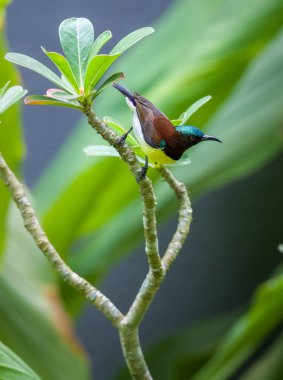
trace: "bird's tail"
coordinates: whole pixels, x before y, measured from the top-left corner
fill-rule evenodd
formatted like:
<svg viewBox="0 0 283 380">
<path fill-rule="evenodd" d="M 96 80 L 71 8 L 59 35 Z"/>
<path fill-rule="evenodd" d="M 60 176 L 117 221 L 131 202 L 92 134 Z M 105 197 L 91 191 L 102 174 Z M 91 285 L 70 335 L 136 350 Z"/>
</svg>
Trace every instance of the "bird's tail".
<svg viewBox="0 0 283 380">
<path fill-rule="evenodd" d="M 114 87 L 125 96 L 135 105 L 135 100 L 133 95 L 129 90 L 122 86 L 116 83 L 113 83 L 113 87 Z"/>
</svg>

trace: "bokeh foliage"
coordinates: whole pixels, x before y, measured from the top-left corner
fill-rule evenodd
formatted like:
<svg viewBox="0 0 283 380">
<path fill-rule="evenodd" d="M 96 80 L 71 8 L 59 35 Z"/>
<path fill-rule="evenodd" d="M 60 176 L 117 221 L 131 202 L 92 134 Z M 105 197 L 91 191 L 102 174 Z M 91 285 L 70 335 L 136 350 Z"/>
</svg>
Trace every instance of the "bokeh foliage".
<svg viewBox="0 0 283 380">
<path fill-rule="evenodd" d="M 126 73 L 128 87 L 141 93 L 152 100 L 173 120 L 198 98 L 211 94 L 213 98 L 204 109 L 194 115 L 191 122 L 224 141 L 220 148 L 209 145 L 192 150 L 190 154 L 192 165 L 174 169 L 176 176 L 189 185 L 193 198 L 248 175 L 262 166 L 282 150 L 283 89 L 283 4 L 281 0 L 197 1 L 182 0 L 175 3 L 156 25 L 157 34 L 121 59 L 115 68 Z M 33 192 L 34 199 L 50 238 L 64 258 L 81 274 L 96 282 L 141 240 L 141 214 L 136 185 L 122 162 L 109 158 L 87 158 L 82 152 L 83 146 L 103 143 L 83 121 L 62 148 L 40 180 Z M 44 379 L 87 378 L 87 365 L 75 342 L 70 345 L 72 328 L 62 333 L 62 314 L 53 314 L 60 302 L 56 280 L 45 261 L 41 259 L 23 229 L 10 222 L 8 240 L 0 289 L 1 326 L 0 338 L 35 370 Z M 283 320 L 282 275 L 280 271 L 273 278 L 260 287 L 250 308 L 234 325 L 235 315 L 210 321 L 198 327 L 188 328 L 156 346 L 150 354 L 150 364 L 157 377 L 164 363 L 159 358 L 166 358 L 166 369 L 161 378 L 180 379 L 193 374 L 195 380 L 211 379 L 224 380 L 242 368 L 247 360 L 258 351 L 271 334 L 278 331 L 276 337 L 253 365 L 241 373 L 241 380 L 279 380 L 282 376 L 282 335 L 278 329 Z M 130 117 L 120 96 L 109 88 L 95 105 L 100 116 L 113 116 L 125 125 L 130 125 Z M 149 175 L 155 180 L 160 218 L 169 218 L 176 208 L 170 192 L 158 179 L 155 172 L 151 170 Z M 5 141 L 3 152 L 15 166 L 21 157 L 22 149 L 19 129 L 4 128 L 0 134 L 18 149 L 12 152 Z M 82 301 L 72 290 L 63 287 L 64 304 L 74 315 L 81 310 Z M 11 77 L 11 65 L 1 62 L 1 69 L 6 67 L 5 81 Z M 131 220 L 131 229 L 123 227 L 126 220 Z M 7 207 L 7 194 L 1 195 Z M 32 351 L 24 350 L 28 344 Z M 33 336 L 29 330 L 29 325 L 33 330 Z"/>
</svg>

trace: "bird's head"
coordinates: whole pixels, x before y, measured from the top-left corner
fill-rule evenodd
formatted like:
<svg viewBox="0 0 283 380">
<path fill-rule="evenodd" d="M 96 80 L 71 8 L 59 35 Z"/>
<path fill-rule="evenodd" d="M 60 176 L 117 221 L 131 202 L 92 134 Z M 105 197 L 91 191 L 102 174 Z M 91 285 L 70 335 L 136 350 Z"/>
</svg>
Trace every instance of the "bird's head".
<svg viewBox="0 0 283 380">
<path fill-rule="evenodd" d="M 222 141 L 212 136 L 204 134 L 201 130 L 196 127 L 190 126 L 177 126 L 176 129 L 183 137 L 186 144 L 186 149 L 187 149 L 192 146 L 198 144 L 199 142 L 211 140 L 213 141 L 222 142 Z"/>
</svg>

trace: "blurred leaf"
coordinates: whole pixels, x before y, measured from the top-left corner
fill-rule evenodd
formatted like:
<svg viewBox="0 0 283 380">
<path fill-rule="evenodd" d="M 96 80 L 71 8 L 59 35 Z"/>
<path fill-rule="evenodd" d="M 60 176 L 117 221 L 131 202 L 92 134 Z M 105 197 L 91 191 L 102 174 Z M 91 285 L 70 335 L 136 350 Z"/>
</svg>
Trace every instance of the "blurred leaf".
<svg viewBox="0 0 283 380">
<path fill-rule="evenodd" d="M 42 49 L 43 51 L 50 59 L 56 66 L 59 70 L 65 77 L 78 93 L 79 93 L 79 89 L 78 84 L 74 75 L 71 68 L 69 63 L 64 56 L 58 53 L 54 52 L 47 52 L 43 47 Z"/>
<path fill-rule="evenodd" d="M 246 373 L 239 380 L 281 380 L 283 372 L 283 363 L 282 359 L 283 353 L 283 337 L 282 332 L 274 343 L 264 356 L 260 356 L 258 360 L 253 363 L 250 369 L 248 369 Z"/>
<path fill-rule="evenodd" d="M 110 30 L 106 30 L 98 36 L 96 40 L 94 42 L 91 51 L 89 55 L 89 61 L 96 55 L 97 55 L 103 46 L 112 38 L 112 34 Z"/>
<path fill-rule="evenodd" d="M 212 358 L 197 375 L 193 377 L 193 380 L 225 380 L 231 376 L 257 349 L 279 324 L 282 324 L 283 318 L 283 304 L 282 300 L 283 286 L 283 274 L 271 279 L 259 287 L 248 313 L 235 324 L 224 339 L 216 353 Z"/>
<path fill-rule="evenodd" d="M 59 87 L 67 91 L 72 91 L 72 88 L 69 84 L 69 86 L 64 82 L 54 73 L 47 67 L 41 63 L 34 59 L 25 55 L 16 53 L 7 53 L 5 56 L 6 59 L 11 62 L 18 65 L 29 69 L 36 72 L 41 75 L 43 76 L 55 84 Z"/>
<path fill-rule="evenodd" d="M 282 254 L 283 252 L 283 244 L 280 244 L 278 247 L 279 250 Z"/>
<path fill-rule="evenodd" d="M 188 151 L 192 162 L 188 170 L 181 168 L 174 169 L 175 174 L 189 187 L 192 195 L 197 196 L 218 186 L 223 186 L 232 181 L 243 177 L 262 166 L 282 149 L 282 140 L 281 136 L 283 115 L 283 62 L 282 35 L 279 31 L 282 25 L 283 5 L 280 0 L 255 0 L 232 2 L 219 1 L 218 6 L 206 0 L 202 2 L 178 2 L 162 20 L 155 35 L 143 43 L 141 50 L 136 49 L 124 59 L 120 60 L 123 70 L 131 80 L 131 87 L 152 101 L 171 118 L 175 118 L 197 99 L 210 92 L 214 96 L 204 109 L 192 115 L 192 124 L 201 126 L 206 132 L 223 140 L 224 144 L 204 143 Z M 36 189 L 39 210 L 43 213 L 45 226 L 59 248 L 63 239 L 70 263 L 90 279 L 97 280 L 142 238 L 141 214 L 137 188 L 122 162 L 112 160 L 111 181 L 104 185 L 105 179 L 94 178 L 98 163 L 96 159 L 87 163 L 80 153 L 84 146 L 101 144 L 101 139 L 83 121 L 42 178 Z M 100 97 L 94 106 L 100 115 L 112 114 L 127 130 L 131 125 L 131 117 L 120 97 L 113 92 L 113 96 Z M 170 215 L 176 211 L 172 193 L 161 180 L 155 183 L 158 199 L 158 210 L 160 218 Z M 72 209 L 75 199 L 69 195 L 73 192 L 79 194 L 92 186 L 95 181 L 96 191 L 89 206 L 76 204 L 76 212 Z M 63 229 L 62 236 L 58 237 L 58 226 L 53 225 L 56 215 L 64 215 L 68 209 L 68 223 L 76 228 Z M 152 51 L 157 59 L 151 59 L 150 71 L 144 62 L 152 56 Z M 69 303 L 75 302 L 76 296 L 72 293 L 66 295 Z M 131 229 L 125 229 L 123 221 L 131 219 Z M 56 186 L 50 190 L 49 183 L 56 177 Z M 149 174 L 154 181 L 158 175 L 150 169 Z M 80 215 L 80 222 L 76 223 L 76 213 Z M 176 38 L 176 24 L 180 30 Z M 118 196 L 113 212 L 113 201 Z"/>
<path fill-rule="evenodd" d="M 115 54 L 120 54 L 122 53 L 138 42 L 145 37 L 153 33 L 154 31 L 155 30 L 151 27 L 146 27 L 139 29 L 129 34 L 121 40 L 118 43 L 111 51 L 110 54 L 114 55 Z"/>
<path fill-rule="evenodd" d="M 121 54 L 118 54 L 114 55 L 100 55 L 94 56 L 94 58 L 89 62 L 86 73 L 85 78 L 84 88 L 86 93 L 91 92 L 93 88 L 99 81 L 108 69 L 113 63 L 120 55 Z"/>
<path fill-rule="evenodd" d="M 10 81 L 8 81 L 4 86 L 4 87 L 0 89 L 0 99 L 4 93 L 5 93 L 7 89 L 10 85 Z"/>
<path fill-rule="evenodd" d="M 25 104 L 30 105 L 44 105 L 59 106 L 80 109 L 82 108 L 80 104 L 77 102 L 70 99 L 68 101 L 67 99 L 63 100 L 64 99 L 59 100 L 54 98 L 42 95 L 32 95 L 25 98 Z"/>
<path fill-rule="evenodd" d="M 108 116 L 104 116 L 103 119 L 104 122 L 115 131 L 119 134 L 124 135 L 127 131 L 118 121 L 113 118 Z M 138 143 L 134 136 L 130 133 L 127 138 L 127 142 L 128 141 L 132 144 L 137 146 L 138 144 Z"/>
<path fill-rule="evenodd" d="M 178 118 L 182 120 L 181 121 L 180 125 L 185 125 L 189 118 L 200 108 L 210 100 L 213 98 L 210 96 L 205 96 L 194 103 Z"/>
<path fill-rule="evenodd" d="M 24 148 L 20 124 L 20 104 L 16 104 L 1 115 L 0 134 L 0 150 L 13 170 L 18 173 L 19 165 L 24 154 Z M 0 65 L 1 69 L 0 88 L 4 86 L 9 80 L 13 86 L 14 85 L 19 83 L 20 79 L 15 67 L 5 60 L 4 57 L 6 50 L 6 45 L 4 29 L 4 22 L 5 8 L 9 1 L 2 1 L 0 5 Z M 0 257 L 1 259 L 5 241 L 5 229 L 7 209 L 10 201 L 10 195 L 2 182 L 0 180 Z"/>
<path fill-rule="evenodd" d="M 62 22 L 59 27 L 59 35 L 62 48 L 69 63 L 73 72 L 77 82 L 81 88 L 83 88 L 85 75 L 88 63 L 88 59 L 94 40 L 94 31 L 92 23 L 88 19 L 82 18 L 70 18 Z"/>
<path fill-rule="evenodd" d="M 88 146 L 83 149 L 83 150 L 86 155 L 93 156 L 99 156 L 112 157 L 116 157 L 120 158 L 120 156 L 116 149 L 114 147 L 110 146 L 96 145 L 98 146 Z"/>
<path fill-rule="evenodd" d="M 72 323 L 63 308 L 58 292 L 56 279 L 50 265 L 36 247 L 33 241 L 24 228 L 23 223 L 16 207 L 14 205 L 10 215 L 7 242 L 0 279 L 0 340 L 18 355 L 44 380 L 63 380 L 67 379 L 74 380 L 80 379 L 84 380 L 88 379 L 88 368 L 85 355 L 78 343 L 74 334 Z"/>
<path fill-rule="evenodd" d="M 10 380 L 20 379 L 21 380 L 41 380 L 24 362 L 7 347 L 4 344 L 0 342 L 0 373 L 1 379 Z"/>
<path fill-rule="evenodd" d="M 2 93 L 0 97 L 0 114 L 7 110 L 10 107 L 23 97 L 27 92 L 27 90 L 25 90 L 20 86 L 14 86 L 10 88 L 7 90 L 5 85 L 3 89 L 7 91 L 3 93 Z"/>
</svg>

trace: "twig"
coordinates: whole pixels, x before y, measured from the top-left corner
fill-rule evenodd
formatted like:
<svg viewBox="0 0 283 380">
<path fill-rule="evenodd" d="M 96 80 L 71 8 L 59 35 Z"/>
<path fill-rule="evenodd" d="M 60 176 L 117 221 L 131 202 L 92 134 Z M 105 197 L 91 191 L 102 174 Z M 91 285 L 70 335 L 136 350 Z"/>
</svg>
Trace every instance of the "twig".
<svg viewBox="0 0 283 380">
<path fill-rule="evenodd" d="M 178 225 L 175 233 L 162 259 L 162 262 L 165 268 L 166 272 L 169 270 L 172 264 L 180 251 L 189 232 L 192 219 L 192 209 L 190 199 L 186 188 L 184 184 L 178 181 L 173 175 L 171 171 L 166 168 L 162 166 L 158 169 L 163 178 L 167 181 L 169 185 L 174 191 L 180 203 Z"/>
<path fill-rule="evenodd" d="M 116 148 L 123 160 L 127 163 L 137 182 L 138 183 L 143 207 L 143 223 L 145 236 L 146 252 L 149 264 L 154 277 L 158 278 L 163 276 L 163 268 L 159 254 L 158 239 L 156 224 L 156 198 L 153 190 L 152 183 L 147 177 L 139 182 L 140 173 L 142 169 L 132 149 L 125 143 L 121 144 L 119 136 L 103 122 L 99 118 L 88 103 L 84 105 L 84 112 L 88 118 L 88 122 L 92 128 L 96 130 L 109 144 Z"/>
<path fill-rule="evenodd" d="M 124 316 L 112 302 L 102 293 L 93 286 L 86 280 L 71 270 L 62 259 L 59 254 L 49 240 L 41 226 L 33 208 L 28 199 L 23 184 L 20 183 L 0 153 L 0 176 L 9 190 L 12 197 L 21 213 L 25 227 L 32 237 L 35 243 L 61 277 L 72 287 L 84 295 L 84 297 L 99 309 L 115 326 L 119 325 Z"/>
</svg>

